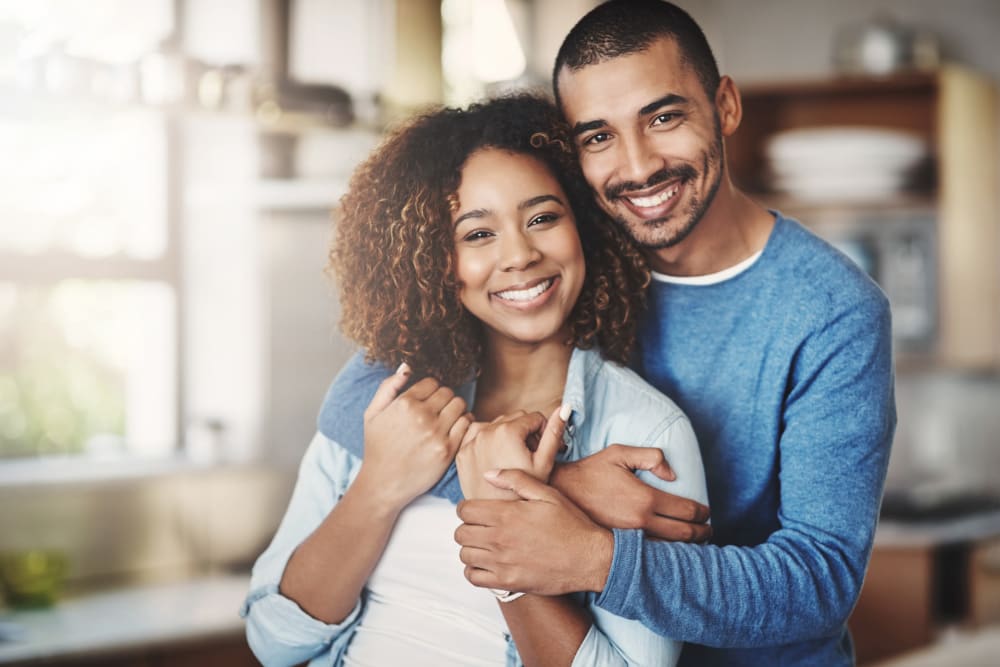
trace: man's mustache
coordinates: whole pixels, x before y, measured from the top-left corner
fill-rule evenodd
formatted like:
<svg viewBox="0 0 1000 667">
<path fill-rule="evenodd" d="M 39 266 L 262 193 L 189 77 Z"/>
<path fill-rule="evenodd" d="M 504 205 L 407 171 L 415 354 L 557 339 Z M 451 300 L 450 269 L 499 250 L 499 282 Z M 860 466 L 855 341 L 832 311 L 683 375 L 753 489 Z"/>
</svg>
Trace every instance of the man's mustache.
<svg viewBox="0 0 1000 667">
<path fill-rule="evenodd" d="M 661 169 L 650 176 L 645 183 L 639 184 L 633 181 L 625 181 L 608 186 L 604 191 L 605 198 L 609 200 L 619 197 L 625 192 L 643 190 L 671 180 L 692 180 L 697 177 L 697 171 L 690 165 L 685 164 L 680 166 Z"/>
</svg>

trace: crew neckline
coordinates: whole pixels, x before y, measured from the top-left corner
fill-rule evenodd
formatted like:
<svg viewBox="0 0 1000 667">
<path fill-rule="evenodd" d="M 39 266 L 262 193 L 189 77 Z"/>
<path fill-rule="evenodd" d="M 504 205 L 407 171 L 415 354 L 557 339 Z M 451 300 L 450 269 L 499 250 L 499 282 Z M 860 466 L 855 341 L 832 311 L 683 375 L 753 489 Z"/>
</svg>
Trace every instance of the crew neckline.
<svg viewBox="0 0 1000 667">
<path fill-rule="evenodd" d="M 764 253 L 762 249 L 736 264 L 720 271 L 698 276 L 677 276 L 651 271 L 652 278 L 659 282 L 674 284 L 703 286 L 717 284 L 729 280 L 750 268 L 760 257 Z"/>
</svg>

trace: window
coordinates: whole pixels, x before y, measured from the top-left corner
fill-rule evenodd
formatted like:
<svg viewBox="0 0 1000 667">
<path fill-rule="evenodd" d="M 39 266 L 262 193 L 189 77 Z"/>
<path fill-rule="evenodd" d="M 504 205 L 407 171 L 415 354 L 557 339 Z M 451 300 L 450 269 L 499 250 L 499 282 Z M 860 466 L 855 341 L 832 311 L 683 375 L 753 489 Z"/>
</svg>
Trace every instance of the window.
<svg viewBox="0 0 1000 667">
<path fill-rule="evenodd" d="M 140 103 L 139 64 L 143 53 L 154 53 L 174 27 L 170 0 L 72 3 L 25 0 L 0 6 L 0 199 L 0 460 L 48 455 L 159 456 L 172 453 L 178 440 L 178 265 L 176 224 L 170 204 L 170 116 L 162 108 Z M 145 75 L 151 91 L 157 81 Z"/>
</svg>

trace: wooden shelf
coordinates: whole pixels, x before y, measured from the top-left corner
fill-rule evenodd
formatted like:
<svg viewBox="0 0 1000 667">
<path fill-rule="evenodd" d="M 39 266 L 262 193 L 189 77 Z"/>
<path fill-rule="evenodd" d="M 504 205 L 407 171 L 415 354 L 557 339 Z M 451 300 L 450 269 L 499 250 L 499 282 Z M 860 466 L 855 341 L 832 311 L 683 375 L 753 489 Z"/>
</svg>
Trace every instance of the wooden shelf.
<svg viewBox="0 0 1000 667">
<path fill-rule="evenodd" d="M 734 182 L 760 201 L 813 227 L 823 236 L 838 232 L 832 226 L 842 220 L 845 235 L 851 226 L 868 225 L 872 235 L 880 233 L 878 218 L 898 220 L 908 214 L 933 218 L 934 311 L 935 315 L 934 340 L 920 365 L 931 364 L 972 370 L 1000 368 L 1000 199 L 997 192 L 1000 136 L 997 86 L 992 80 L 959 67 L 948 66 L 936 71 L 877 78 L 842 77 L 829 80 L 750 85 L 742 90 L 743 118 L 740 130 L 727 140 L 726 155 Z M 786 194 L 769 192 L 766 141 L 780 131 L 829 126 L 860 126 L 902 130 L 921 137 L 930 151 L 917 190 L 888 197 L 883 201 L 802 201 Z"/>
</svg>

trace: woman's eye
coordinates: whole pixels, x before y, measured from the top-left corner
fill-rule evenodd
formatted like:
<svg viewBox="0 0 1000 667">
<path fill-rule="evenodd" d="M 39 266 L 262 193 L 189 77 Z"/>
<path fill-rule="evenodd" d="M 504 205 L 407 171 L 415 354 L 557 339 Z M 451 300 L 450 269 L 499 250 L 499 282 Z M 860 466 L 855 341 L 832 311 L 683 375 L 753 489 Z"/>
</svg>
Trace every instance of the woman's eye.
<svg viewBox="0 0 1000 667">
<path fill-rule="evenodd" d="M 559 216 L 553 213 L 547 213 L 536 216 L 529 221 L 529 226 L 533 226 L 539 224 L 543 224 L 553 222 L 557 220 Z"/>
<path fill-rule="evenodd" d="M 492 236 L 492 233 L 484 230 L 477 230 L 463 236 L 463 240 L 469 242 L 479 241 L 488 238 Z"/>
</svg>

